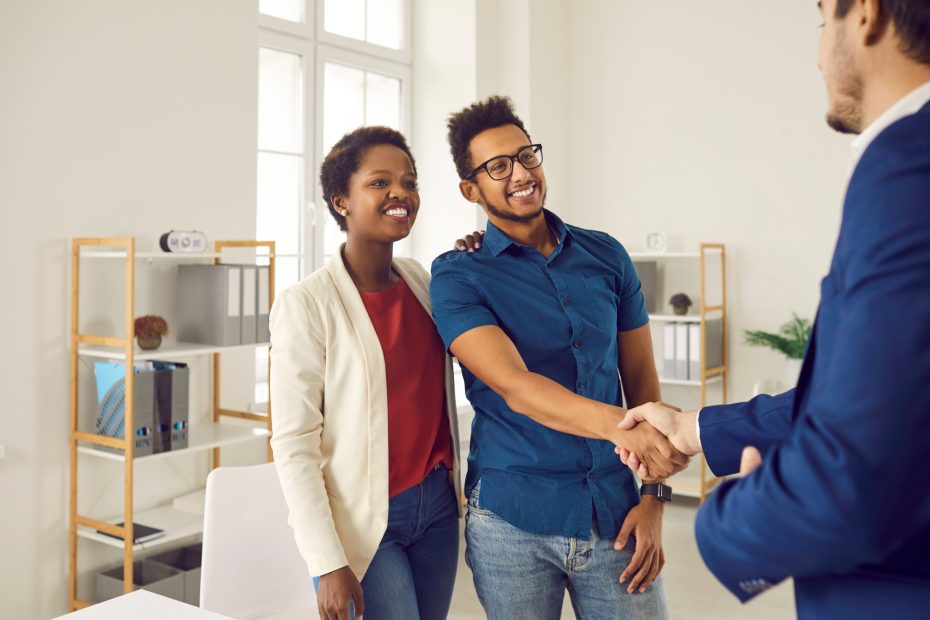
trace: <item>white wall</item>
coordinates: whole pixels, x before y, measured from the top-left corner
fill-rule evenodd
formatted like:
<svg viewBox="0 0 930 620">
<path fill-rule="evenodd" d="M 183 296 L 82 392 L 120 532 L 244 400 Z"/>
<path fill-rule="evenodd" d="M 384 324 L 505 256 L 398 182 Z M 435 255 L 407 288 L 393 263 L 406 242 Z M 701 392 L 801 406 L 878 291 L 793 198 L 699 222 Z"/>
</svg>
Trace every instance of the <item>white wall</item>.
<svg viewBox="0 0 930 620">
<path fill-rule="evenodd" d="M 6 351 L 0 375 L 5 402 L 0 414 L 0 441 L 8 451 L 0 470 L 0 618 L 48 618 L 66 611 L 67 552 L 69 239 L 74 236 L 137 235 L 140 250 L 155 249 L 157 230 L 202 229 L 212 239 L 254 236 L 257 34 L 255 2 L 248 0 L 163 0 L 153 3 L 100 0 L 66 2 L 47 0 L 8 0 L 0 4 L 0 211 L 4 236 L 0 256 L 4 298 L 0 306 Z M 111 471 L 118 489 L 121 471 L 113 464 Z M 141 480 L 154 474 L 140 471 Z"/>
<path fill-rule="evenodd" d="M 478 226 L 478 210 L 462 198 L 458 188 L 458 179 L 446 138 L 446 121 L 448 116 L 474 100 L 476 87 L 476 12 L 474 0 L 414 0 L 413 118 L 412 149 L 417 161 L 421 200 L 421 207 L 411 239 L 411 254 L 429 270 L 432 260 L 439 254 L 452 248 L 454 241 Z"/>
<path fill-rule="evenodd" d="M 816 64 L 819 17 L 812 3 L 752 3 L 735 0 L 697 3 L 686 0 L 646 3 L 629 0 L 588 0 L 573 4 L 566 34 L 570 39 L 570 109 L 572 213 L 575 224 L 609 231 L 632 249 L 642 248 L 647 231 L 667 231 L 675 248 L 694 249 L 701 240 L 728 243 L 731 326 L 732 398 L 746 398 L 756 380 L 784 375 L 781 358 L 773 352 L 745 347 L 740 334 L 746 328 L 774 330 L 794 312 L 813 319 L 819 292 L 819 280 L 826 273 L 838 229 L 850 139 L 833 134 L 825 125 L 826 95 Z"/>
</svg>

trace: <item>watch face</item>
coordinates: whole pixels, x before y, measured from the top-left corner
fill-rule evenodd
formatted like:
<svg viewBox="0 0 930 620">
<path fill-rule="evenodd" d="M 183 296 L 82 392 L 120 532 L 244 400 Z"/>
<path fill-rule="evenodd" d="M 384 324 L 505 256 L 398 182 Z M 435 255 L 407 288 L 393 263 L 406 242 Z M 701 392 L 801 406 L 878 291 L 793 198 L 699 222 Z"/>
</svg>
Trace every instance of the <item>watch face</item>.
<svg viewBox="0 0 930 620">
<path fill-rule="evenodd" d="M 666 502 L 671 501 L 672 497 L 672 488 L 668 486 L 663 484 L 658 484 L 658 498 L 662 501 Z"/>
</svg>

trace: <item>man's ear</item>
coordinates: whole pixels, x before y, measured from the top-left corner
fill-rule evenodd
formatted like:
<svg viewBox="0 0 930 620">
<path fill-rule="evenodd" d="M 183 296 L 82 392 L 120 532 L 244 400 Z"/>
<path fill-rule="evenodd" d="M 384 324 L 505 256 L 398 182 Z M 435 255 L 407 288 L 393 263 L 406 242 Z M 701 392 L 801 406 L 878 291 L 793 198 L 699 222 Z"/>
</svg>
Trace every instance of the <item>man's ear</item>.
<svg viewBox="0 0 930 620">
<path fill-rule="evenodd" d="M 466 180 L 461 180 L 459 183 L 459 188 L 463 197 L 470 202 L 477 203 L 479 198 L 479 194 L 477 186 L 472 181 Z"/>
<path fill-rule="evenodd" d="M 879 0 L 857 0 L 858 9 L 857 14 L 859 28 L 863 43 L 867 46 L 874 45 L 880 41 L 890 22 L 887 15 L 883 9 Z"/>
</svg>

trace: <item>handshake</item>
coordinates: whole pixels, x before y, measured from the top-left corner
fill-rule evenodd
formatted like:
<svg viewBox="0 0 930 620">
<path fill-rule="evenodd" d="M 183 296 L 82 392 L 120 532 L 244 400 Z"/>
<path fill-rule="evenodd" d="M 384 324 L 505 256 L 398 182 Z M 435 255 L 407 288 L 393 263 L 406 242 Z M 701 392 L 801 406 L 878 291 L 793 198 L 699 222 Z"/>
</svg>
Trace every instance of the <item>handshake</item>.
<svg viewBox="0 0 930 620">
<path fill-rule="evenodd" d="M 623 462 L 643 480 L 656 480 L 666 478 L 685 469 L 688 465 L 690 457 L 702 451 L 698 428 L 698 411 L 684 412 L 679 408 L 662 402 L 652 402 L 630 409 L 619 423 L 611 439 L 616 446 L 615 451 Z M 761 464 L 761 456 L 756 448 L 750 446 L 744 448 L 739 475 L 745 476 Z"/>
</svg>

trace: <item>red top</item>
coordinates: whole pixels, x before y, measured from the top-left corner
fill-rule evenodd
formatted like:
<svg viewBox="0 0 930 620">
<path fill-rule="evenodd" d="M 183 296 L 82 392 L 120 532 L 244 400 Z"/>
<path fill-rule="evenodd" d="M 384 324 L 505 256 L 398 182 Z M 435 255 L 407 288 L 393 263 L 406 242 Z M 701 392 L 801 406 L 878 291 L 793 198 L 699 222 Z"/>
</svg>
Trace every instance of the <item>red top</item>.
<svg viewBox="0 0 930 620">
<path fill-rule="evenodd" d="M 445 407 L 445 349 L 432 320 L 403 280 L 399 279 L 397 283 L 387 290 L 375 292 L 359 292 L 379 339 L 385 359 L 388 405 L 389 475 L 389 495 L 393 496 L 420 483 L 439 462 L 451 470 L 453 461 L 449 423 Z"/>
</svg>

